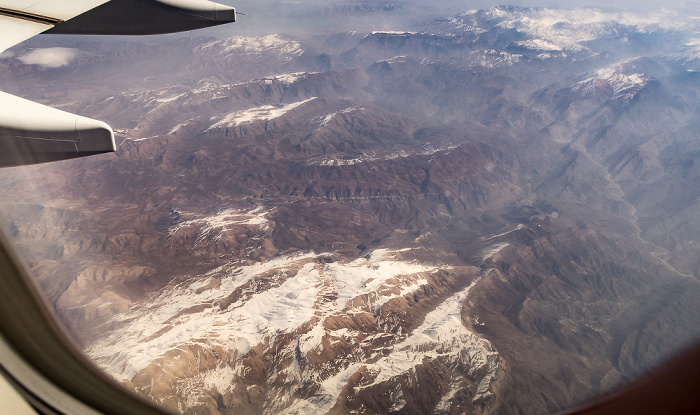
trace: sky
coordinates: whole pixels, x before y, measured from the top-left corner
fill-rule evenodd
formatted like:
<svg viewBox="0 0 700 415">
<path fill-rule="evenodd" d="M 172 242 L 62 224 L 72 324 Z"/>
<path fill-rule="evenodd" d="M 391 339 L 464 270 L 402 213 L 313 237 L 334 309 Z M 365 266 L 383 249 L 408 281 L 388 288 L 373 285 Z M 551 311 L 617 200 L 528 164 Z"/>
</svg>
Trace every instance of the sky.
<svg viewBox="0 0 700 415">
<path fill-rule="evenodd" d="M 320 31 L 335 32 L 350 31 L 367 32 L 375 30 L 415 30 L 423 22 L 435 18 L 455 15 L 468 10 L 483 9 L 503 4 L 509 4 L 527 7 L 556 7 L 568 9 L 579 7 L 595 7 L 607 10 L 642 12 L 666 10 L 677 11 L 686 16 L 698 16 L 700 22 L 700 0 L 612 0 L 500 0 L 496 1 L 478 0 L 337 0 L 333 1 L 321 0 L 214 0 L 234 7 L 244 15 L 239 16 L 237 23 L 189 32 L 178 33 L 159 36 L 168 37 L 211 36 L 222 39 L 237 36 L 280 34 L 301 35 Z M 21 56 L 22 62 L 49 67 L 59 67 L 68 65 L 77 56 L 73 50 L 56 48 L 52 50 L 45 50 Z M 400 9 L 390 12 L 368 13 L 354 13 L 347 15 L 340 13 L 326 13 L 329 8 L 343 4 L 400 5 Z M 100 37 L 105 41 L 122 41 L 122 37 Z M 8 51 L 0 57 L 8 57 L 14 52 Z"/>
<path fill-rule="evenodd" d="M 437 17 L 449 16 L 473 9 L 483 9 L 504 4 L 532 7 L 557 7 L 561 8 L 594 7 L 608 10 L 645 12 L 666 9 L 680 11 L 684 14 L 700 16 L 700 0 L 612 0 L 500 0 L 496 1 L 476 0 L 444 0 L 440 1 L 420 0 L 353 0 L 349 1 L 297 0 L 216 0 L 232 6 L 245 15 L 240 16 L 237 24 L 221 28 L 207 29 L 208 34 L 219 37 L 279 33 L 298 34 L 312 28 L 325 28 L 336 31 L 349 30 L 365 31 L 372 30 L 401 30 L 401 25 Z M 322 14 L 325 9 L 341 4 L 359 4 L 357 3 L 378 5 L 393 4 L 403 6 L 405 12 L 377 13 L 371 15 L 354 14 L 356 18 L 330 21 Z"/>
<path fill-rule="evenodd" d="M 484 8 L 505 4 L 535 7 L 559 7 L 563 8 L 590 7 L 610 8 L 622 11 L 626 10 L 633 11 L 644 11 L 662 8 L 700 12 L 700 0 L 609 0 L 508 0 L 498 1 L 476 0 L 446 0 L 437 2 L 422 0 L 400 0 L 396 1 L 382 0 L 325 1 L 315 0 L 267 0 L 263 1 L 255 0 L 218 0 L 218 2 L 233 6 L 240 10 L 276 9 L 280 6 L 303 5 L 315 5 L 322 7 L 337 3 L 402 4 L 411 4 L 415 6 L 428 6 L 448 10 L 464 10 Z"/>
</svg>

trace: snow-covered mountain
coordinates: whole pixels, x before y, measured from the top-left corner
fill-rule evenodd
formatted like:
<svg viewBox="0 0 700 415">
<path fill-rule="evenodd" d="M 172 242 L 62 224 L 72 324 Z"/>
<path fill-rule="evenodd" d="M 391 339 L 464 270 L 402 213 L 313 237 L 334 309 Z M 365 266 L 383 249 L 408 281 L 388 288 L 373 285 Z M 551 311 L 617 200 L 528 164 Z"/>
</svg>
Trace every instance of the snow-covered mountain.
<svg viewBox="0 0 700 415">
<path fill-rule="evenodd" d="M 280 256 L 266 262 L 248 266 L 232 263 L 215 268 L 204 274 L 170 286 L 153 297 L 114 317 L 113 321 L 118 327 L 88 349 L 88 354 L 121 381 L 132 382 L 155 370 L 176 365 L 184 369 L 193 363 L 190 352 L 197 351 L 198 359 L 212 360 L 212 364 L 198 364 L 200 370 L 193 376 L 168 385 L 178 397 L 184 411 L 196 407 L 209 395 L 233 393 L 250 368 L 246 359 L 254 349 L 263 355 L 273 350 L 279 360 L 275 370 L 277 374 L 265 380 L 262 386 L 286 389 L 285 395 L 265 401 L 264 411 L 299 411 L 324 414 L 332 407 L 351 376 L 361 369 L 369 373 L 361 388 L 370 388 L 412 371 L 426 359 L 467 367 L 477 386 L 474 402 L 490 395 L 491 384 L 498 370 L 499 356 L 488 341 L 463 326 L 460 315 L 462 302 L 480 278 L 470 270 L 463 271 L 473 282 L 447 299 L 437 308 L 426 315 L 423 324 L 405 334 L 404 329 L 415 324 L 402 318 L 399 310 L 408 307 L 404 298 L 423 292 L 434 283 L 438 270 L 456 270 L 444 265 L 425 265 L 403 257 L 411 252 L 377 249 L 367 256 L 348 263 L 323 261 L 323 255 L 304 253 Z M 213 229 L 225 233 L 229 224 L 213 218 L 202 227 L 194 246 Z M 376 320 L 377 327 L 371 333 L 346 322 L 360 318 Z M 292 398 L 288 395 L 303 388 L 316 391 L 306 399 Z M 188 220 L 171 231 L 172 237 L 177 237 L 178 228 L 192 226 Z M 381 353 L 372 349 L 376 342 L 383 344 Z M 445 396 L 442 405 L 451 405 L 450 396 Z M 162 395 L 150 392 L 155 400 L 163 400 Z M 329 354 L 337 354 L 331 361 L 323 357 Z M 243 226 L 250 223 L 249 219 L 236 224 Z M 221 232 L 212 238 L 221 239 Z M 460 373 L 451 374 L 458 380 Z"/>
<path fill-rule="evenodd" d="M 598 70 L 585 79 L 575 84 L 571 89 L 585 96 L 594 95 L 600 93 L 608 93 L 611 99 L 621 98 L 629 102 L 635 96 L 637 92 L 647 84 L 651 78 L 643 73 L 636 73 L 633 71 L 625 70 L 627 65 L 623 64 L 618 64 Z"/>
<path fill-rule="evenodd" d="M 41 101 L 109 122 L 117 131 L 117 153 L 0 173 L 0 210 L 15 241 L 58 314 L 97 364 L 128 387 L 184 414 L 537 413 L 560 411 L 626 382 L 700 335 L 700 247 L 698 19 L 668 11 L 648 14 L 582 9 L 498 7 L 421 21 L 399 19 L 407 6 L 364 4 L 323 7 L 313 17 L 352 13 L 373 22 L 371 31 L 324 30 L 295 35 L 250 35 L 224 39 L 180 37 L 109 43 L 47 38 L 0 58 L 0 88 L 12 92 L 21 87 Z M 20 60 L 30 47 L 68 47 L 75 54 L 67 67 L 44 68 Z"/>
<path fill-rule="evenodd" d="M 671 34 L 683 33 L 687 35 L 698 32 L 698 19 L 668 10 L 656 13 L 613 12 L 590 8 L 579 8 L 571 10 L 548 8 L 524 8 L 508 6 L 502 6 L 483 10 L 473 10 L 445 20 L 448 25 L 454 27 L 455 31 L 476 36 L 481 36 L 494 30 L 515 31 L 524 39 L 514 41 L 513 45 L 536 51 L 565 51 L 569 52 L 596 51 L 595 42 L 601 40 L 611 40 L 623 45 L 628 44 L 640 36 L 663 36 Z"/>
</svg>

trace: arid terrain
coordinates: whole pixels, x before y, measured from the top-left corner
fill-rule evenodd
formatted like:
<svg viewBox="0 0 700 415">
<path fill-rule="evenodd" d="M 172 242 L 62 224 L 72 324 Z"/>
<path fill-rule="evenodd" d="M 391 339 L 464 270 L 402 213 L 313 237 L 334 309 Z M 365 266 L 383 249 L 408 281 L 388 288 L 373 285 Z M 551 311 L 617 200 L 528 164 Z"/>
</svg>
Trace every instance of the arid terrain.
<svg viewBox="0 0 700 415">
<path fill-rule="evenodd" d="M 0 171 L 0 212 L 7 232 L 63 321 L 91 359 L 128 387 L 185 414 L 373 414 L 550 413 L 580 404 L 642 374 L 700 337 L 700 20 L 679 14 L 618 13 L 594 9 L 565 10 L 503 6 L 417 21 L 370 31 L 332 31 L 223 37 L 178 36 L 138 39 L 38 37 L 0 57 L 0 89 L 109 123 L 115 129 L 118 148 L 114 154 Z M 359 6 L 317 9 L 318 18 L 381 16 L 410 12 L 398 6 Z M 53 65 L 25 58 L 34 51 L 58 52 L 65 60 Z"/>
</svg>

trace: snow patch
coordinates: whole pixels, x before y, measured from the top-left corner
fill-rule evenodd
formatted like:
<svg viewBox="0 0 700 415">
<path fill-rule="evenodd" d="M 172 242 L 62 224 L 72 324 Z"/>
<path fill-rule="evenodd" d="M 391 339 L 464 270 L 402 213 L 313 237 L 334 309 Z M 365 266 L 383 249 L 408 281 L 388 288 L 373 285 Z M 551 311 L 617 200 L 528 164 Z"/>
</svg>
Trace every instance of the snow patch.
<svg viewBox="0 0 700 415">
<path fill-rule="evenodd" d="M 530 49 L 534 50 L 549 51 L 562 51 L 562 47 L 553 43 L 546 41 L 546 40 L 534 38 L 529 40 L 523 41 L 514 42 L 515 45 L 524 47 Z"/>
<path fill-rule="evenodd" d="M 185 126 L 195 118 L 191 118 L 193 119 L 189 119 L 186 121 L 178 124 L 169 131 L 168 134 L 176 134 L 181 128 Z"/>
<path fill-rule="evenodd" d="M 518 224 L 515 228 L 501 233 L 492 235 L 487 237 L 482 237 L 482 240 L 489 240 L 497 238 L 506 235 L 524 228 L 526 226 L 522 224 Z"/>
<path fill-rule="evenodd" d="M 635 27 L 638 32 L 648 33 L 658 30 L 682 30 L 689 26 L 685 18 L 674 12 L 664 12 L 649 14 L 626 12 L 609 12 L 591 8 L 567 10 L 541 8 L 543 9 L 525 9 L 517 10 L 512 13 L 494 13 L 492 18 L 500 18 L 504 19 L 497 25 L 507 29 L 515 29 L 532 37 L 567 50 L 581 50 L 585 48 L 581 43 L 617 33 L 616 24 Z"/>
<path fill-rule="evenodd" d="M 187 94 L 181 93 L 183 94 L 172 95 L 174 96 L 162 97 L 156 98 L 155 101 L 161 104 L 165 104 L 174 101 L 183 96 Z"/>
<path fill-rule="evenodd" d="M 342 389 L 349 379 L 362 365 L 356 363 L 350 365 L 333 376 L 328 378 L 321 382 L 320 387 L 315 395 L 305 400 L 298 400 L 291 406 L 283 411 L 286 414 L 311 415 L 322 415 L 327 413 L 334 405 Z"/>
<path fill-rule="evenodd" d="M 155 360 L 181 345 L 200 344 L 210 347 L 217 346 L 243 354 L 248 352 L 252 346 L 259 344 L 267 336 L 296 327 L 313 316 L 313 305 L 317 290 L 319 272 L 308 265 L 302 265 L 316 256 L 306 253 L 279 257 L 266 262 L 244 267 L 229 266 L 218 288 L 197 293 L 191 286 L 197 282 L 187 282 L 165 290 L 156 298 L 125 313 L 115 315 L 112 320 L 125 324 L 91 346 L 86 352 L 101 366 L 120 381 L 129 380 Z M 273 272 L 283 277 L 301 265 L 301 270 L 278 287 L 259 293 L 253 291 L 247 300 L 240 300 L 223 311 L 216 305 L 237 289 L 262 274 Z M 198 312 L 180 313 L 185 310 L 202 305 L 209 306 Z"/>
<path fill-rule="evenodd" d="M 296 346 L 303 355 L 317 348 L 326 334 L 335 339 L 357 335 L 347 330 L 326 331 L 323 325 L 324 318 L 353 309 L 379 306 L 390 299 L 417 289 L 426 282 L 424 273 L 437 271 L 436 267 L 397 259 L 401 250 L 377 250 L 368 258 L 361 258 L 349 263 L 320 264 L 313 261 L 318 255 L 310 253 L 281 256 L 266 262 L 243 267 L 228 264 L 214 268 L 205 274 L 167 288 L 156 297 L 132 307 L 130 311 L 113 316 L 113 322 L 120 323 L 117 328 L 91 346 L 87 352 L 96 362 L 120 381 L 130 380 L 139 372 L 170 351 L 189 345 L 201 345 L 208 348 L 219 346 L 235 353 L 240 357 L 256 346 L 275 339 L 280 334 L 293 332 L 314 320 L 316 324 L 300 336 Z M 234 369 L 221 368 L 207 373 L 201 381 L 224 394 Z M 325 380 L 322 386 L 329 401 L 322 405 L 333 404 L 342 386 L 357 368 Z M 230 212 L 202 219 L 212 230 L 245 221 L 240 212 Z M 237 300 L 224 308 L 220 304 L 238 289 Z M 368 294 L 370 300 L 348 307 L 350 300 Z M 261 208 L 242 214 L 254 218 L 266 214 Z M 335 300 L 326 300 L 329 293 L 337 293 Z M 268 281 L 260 286 L 261 275 Z"/>
<path fill-rule="evenodd" d="M 326 332 L 322 326 L 322 324 L 317 324 L 313 329 L 302 336 L 299 340 L 299 349 L 302 354 L 305 355 L 309 352 L 317 348 L 321 345 L 322 339 L 325 336 Z"/>
<path fill-rule="evenodd" d="M 418 32 L 402 31 L 373 31 L 372 30 L 371 35 L 386 35 L 405 36 L 416 35 L 420 33 Z"/>
<path fill-rule="evenodd" d="M 504 29 L 514 29 L 528 36 L 530 39 L 519 42 L 522 46 L 537 50 L 565 51 L 582 51 L 587 49 L 584 42 L 611 36 L 617 36 L 620 24 L 640 33 L 651 33 L 658 30 L 671 31 L 679 31 L 694 30 L 697 24 L 692 18 L 684 16 L 675 11 L 663 10 L 652 13 L 620 12 L 605 11 L 593 8 L 558 9 L 546 8 L 521 8 L 509 9 L 502 7 L 494 7 L 484 11 L 470 11 L 448 20 L 448 24 L 462 31 L 477 34 L 483 33 L 495 25 Z"/>
<path fill-rule="evenodd" d="M 294 73 L 282 74 L 270 77 L 263 78 L 257 81 L 276 81 L 281 83 L 285 85 L 289 85 L 292 84 L 298 80 L 306 78 L 309 75 L 316 74 L 319 72 L 296 72 Z"/>
<path fill-rule="evenodd" d="M 362 305 L 374 308 L 379 307 L 387 301 L 400 295 L 381 293 L 389 290 L 388 280 L 397 278 L 401 286 L 409 289 L 422 286 L 421 279 L 409 278 L 401 278 L 401 276 L 408 276 L 423 273 L 431 273 L 437 271 L 436 267 L 417 263 L 392 260 L 384 258 L 388 251 L 384 250 L 379 250 L 372 253 L 370 259 L 361 258 L 347 264 L 333 263 L 324 265 L 323 275 L 330 279 L 333 287 L 337 293 L 336 306 L 337 310 L 344 310 L 351 299 L 369 294 L 368 302 Z"/>
<path fill-rule="evenodd" d="M 199 234 L 195 241 L 194 246 L 198 245 L 207 239 L 213 237 L 214 241 L 219 241 L 226 231 L 238 226 L 256 226 L 265 231 L 269 229 L 268 221 L 266 215 L 271 212 L 265 211 L 262 207 L 258 207 L 252 210 L 246 211 L 235 209 L 227 209 L 215 215 L 185 221 L 178 224 L 169 229 L 168 234 L 171 239 L 182 229 L 186 227 L 195 227 L 199 228 Z"/>
<path fill-rule="evenodd" d="M 313 161 L 308 164 L 312 165 L 331 166 L 347 166 L 369 161 L 382 160 L 391 160 L 414 156 L 428 156 L 439 152 L 450 151 L 460 146 L 457 145 L 447 145 L 435 148 L 431 145 L 427 145 L 412 151 L 400 150 L 394 151 L 390 153 L 381 155 L 375 153 L 363 154 L 358 157 L 342 157 L 334 156 L 325 158 L 318 161 Z"/>
<path fill-rule="evenodd" d="M 305 52 L 298 41 L 284 39 L 280 34 L 269 34 L 271 35 L 253 36 L 246 37 L 240 36 L 221 41 L 214 41 L 199 47 L 203 50 L 213 48 L 222 50 L 223 53 L 240 53 L 250 55 L 256 55 L 266 53 L 274 53 L 291 57 L 301 56 Z"/>
<path fill-rule="evenodd" d="M 499 243 L 491 246 L 485 249 L 481 252 L 481 262 L 482 264 L 487 260 L 498 253 L 505 248 L 511 244 L 507 242 L 502 242 L 504 243 Z"/>
<path fill-rule="evenodd" d="M 486 28 L 481 27 L 474 17 L 478 12 L 477 10 L 473 10 L 462 14 L 460 16 L 447 19 L 448 24 L 457 29 L 464 32 L 470 33 L 474 35 L 478 35 L 487 32 Z"/>
<path fill-rule="evenodd" d="M 285 105 L 280 107 L 271 105 L 266 105 L 232 113 L 225 116 L 219 121 L 211 126 L 206 131 L 208 131 L 216 128 L 229 127 L 261 120 L 270 120 L 278 118 L 290 111 L 300 106 L 318 98 L 316 96 L 308 99 L 301 101 Z"/>
<path fill-rule="evenodd" d="M 329 114 L 324 117 L 318 117 L 321 121 L 319 128 L 322 128 L 326 126 L 336 115 L 341 114 L 352 113 L 350 112 L 360 111 L 364 110 L 364 108 L 354 107 L 350 107 L 340 111 Z"/>
<path fill-rule="evenodd" d="M 630 73 L 627 67 L 631 66 L 631 61 L 620 63 L 601 69 L 591 74 L 585 79 L 574 84 L 570 89 L 585 96 L 592 95 L 605 90 L 610 90 L 612 98 L 622 98 L 628 101 L 635 96 L 637 91 L 648 83 L 650 78 L 642 73 Z"/>
<path fill-rule="evenodd" d="M 484 367 L 488 367 L 487 373 L 480 381 L 475 400 L 487 394 L 489 386 L 494 378 L 497 367 L 497 355 L 489 341 L 468 330 L 462 323 L 461 315 L 462 305 L 472 288 L 479 282 L 480 278 L 476 278 L 468 287 L 452 296 L 427 315 L 423 323 L 416 329 L 402 342 L 394 346 L 393 351 L 389 355 L 366 367 L 369 371 L 377 373 L 372 383 L 358 388 L 363 389 L 386 381 L 394 377 L 408 372 L 425 361 L 440 358 L 446 359 L 451 363 L 462 363 L 469 366 L 469 374 L 472 375 Z"/>
<path fill-rule="evenodd" d="M 223 87 L 225 87 L 214 82 L 206 80 L 197 83 L 197 86 L 191 90 L 192 94 L 200 94 L 214 91 Z"/>
<path fill-rule="evenodd" d="M 693 38 L 688 40 L 683 46 L 687 48 L 689 54 L 697 56 L 700 56 L 700 38 Z"/>
<path fill-rule="evenodd" d="M 491 69 L 505 66 L 508 67 L 520 62 L 522 59 L 522 55 L 509 53 L 504 51 L 492 49 L 486 49 L 486 50 L 474 52 L 469 56 L 469 65 L 471 68 L 480 67 Z"/>
</svg>

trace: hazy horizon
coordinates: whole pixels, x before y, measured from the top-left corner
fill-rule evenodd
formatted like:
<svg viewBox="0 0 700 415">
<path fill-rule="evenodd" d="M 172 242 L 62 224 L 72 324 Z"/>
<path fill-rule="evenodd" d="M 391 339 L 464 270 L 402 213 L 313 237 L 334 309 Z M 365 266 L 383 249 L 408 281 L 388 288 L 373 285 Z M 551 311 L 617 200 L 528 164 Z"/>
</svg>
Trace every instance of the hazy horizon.
<svg viewBox="0 0 700 415">
<path fill-rule="evenodd" d="M 673 11 L 688 15 L 697 14 L 700 19 L 700 0 L 653 1 L 641 2 L 630 0 L 618 1 L 613 4 L 609 1 L 593 0 L 584 2 L 569 0 L 555 2 L 551 0 L 518 0 L 493 2 L 480 0 L 472 1 L 449 0 L 444 2 L 436 3 L 412 0 L 394 1 L 373 0 L 367 1 L 347 1 L 325 2 L 317 0 L 284 1 L 276 0 L 261 2 L 251 0 L 224 0 L 220 2 L 233 6 L 242 14 L 236 24 L 203 30 L 195 33 L 204 33 L 219 37 L 242 35 L 252 35 L 276 33 L 298 34 L 310 30 L 356 30 L 360 31 L 375 30 L 400 30 L 405 26 L 439 17 L 449 16 L 476 9 L 485 9 L 501 5 L 512 5 L 524 7 L 541 7 L 570 9 L 591 7 L 620 12 L 654 12 Z M 318 10 L 345 5 L 395 5 L 397 9 L 383 13 L 356 13 L 351 18 L 341 21 L 322 19 Z"/>
</svg>

